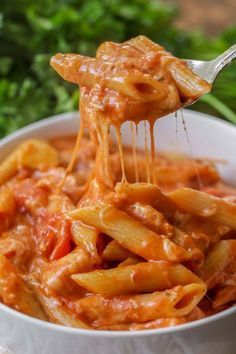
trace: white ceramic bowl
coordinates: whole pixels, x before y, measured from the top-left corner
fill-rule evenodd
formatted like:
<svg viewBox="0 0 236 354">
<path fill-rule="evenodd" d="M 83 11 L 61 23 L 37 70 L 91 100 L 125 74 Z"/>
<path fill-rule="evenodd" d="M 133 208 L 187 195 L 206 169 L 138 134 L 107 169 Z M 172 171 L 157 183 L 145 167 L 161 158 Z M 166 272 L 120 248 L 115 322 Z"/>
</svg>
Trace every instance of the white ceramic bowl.
<svg viewBox="0 0 236 354">
<path fill-rule="evenodd" d="M 207 318 L 190 323 L 171 328 L 133 332 L 123 332 L 93 331 L 68 328 L 48 323 L 26 316 L 0 304 L 0 353 L 29 354 L 200 354 L 234 354 L 236 350 L 236 308 L 231 308 L 225 311 Z M 220 171 L 226 180 L 236 183 L 236 127 L 215 118 L 199 113 L 186 110 L 184 114 L 194 156 L 223 158 L 229 163 L 219 165 Z M 69 134 L 77 132 L 78 122 L 78 114 L 72 113 L 56 116 L 31 125 L 7 137 L 0 142 L 0 160 L 9 153 L 19 142 L 31 137 L 45 138 Z M 178 120 L 178 144 L 176 141 L 176 125 L 174 116 L 170 116 L 158 121 L 156 129 L 157 139 L 157 150 L 176 150 L 177 146 L 179 150 L 190 154 L 190 150 L 180 118 Z M 123 130 L 124 142 L 129 143 L 131 139 L 129 130 L 125 126 Z M 140 128 L 140 146 L 143 141 L 143 129 Z"/>
</svg>

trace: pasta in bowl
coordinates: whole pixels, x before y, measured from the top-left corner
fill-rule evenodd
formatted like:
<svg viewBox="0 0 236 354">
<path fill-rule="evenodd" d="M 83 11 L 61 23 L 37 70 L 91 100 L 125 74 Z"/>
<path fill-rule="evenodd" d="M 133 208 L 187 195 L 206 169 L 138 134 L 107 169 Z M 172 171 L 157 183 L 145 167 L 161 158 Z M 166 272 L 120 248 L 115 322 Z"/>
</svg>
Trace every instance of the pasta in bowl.
<svg viewBox="0 0 236 354">
<path fill-rule="evenodd" d="M 77 353 L 92 352 L 96 346 L 98 352 L 110 353 L 115 343 L 119 348 L 119 353 L 124 353 L 127 347 L 138 353 L 142 353 L 143 348 L 149 348 L 151 353 L 157 353 L 157 344 L 161 352 L 168 353 L 172 350 L 175 354 L 190 350 L 198 353 L 200 342 L 204 351 L 219 353 L 223 350 L 230 354 L 234 349 L 234 337 L 235 311 L 233 307 L 197 321 L 187 323 L 180 316 L 175 319 L 158 319 L 154 320 L 156 326 L 172 326 L 167 328 L 152 329 L 152 321 L 146 322 L 145 332 L 135 321 L 129 326 L 131 331 L 127 332 L 127 325 L 120 325 L 116 328 L 111 324 L 105 327 L 111 327 L 108 332 L 105 328 L 101 331 L 95 331 L 62 327 L 36 320 L 31 317 L 27 317 L 0 304 L 0 313 L 1 321 L 0 332 L 2 341 L 17 353 L 43 353 L 42 344 L 47 339 L 50 353 L 66 352 Z M 208 167 L 216 155 L 219 160 L 218 166 L 222 175 L 231 183 L 235 182 L 232 172 L 235 167 L 234 157 L 231 153 L 235 143 L 235 128 L 227 124 L 194 112 L 186 111 L 184 115 L 191 139 L 192 148 L 198 156 L 205 156 Z M 1 158 L 7 156 L 14 147 L 19 145 L 26 140 L 33 137 L 53 142 L 53 147 L 60 150 L 60 160 L 63 164 L 68 157 L 66 150 L 73 148 L 70 139 L 57 140 L 57 136 L 70 135 L 77 129 L 78 116 L 74 114 L 40 122 L 23 129 L 1 143 Z M 156 128 L 161 135 L 157 145 L 158 149 L 171 151 L 165 158 L 178 164 L 180 157 L 176 155 L 176 146 L 170 142 L 175 141 L 175 129 L 172 117 L 164 119 L 158 123 Z M 129 269 L 143 263 L 140 259 L 129 251 L 124 255 L 117 254 L 117 246 L 113 247 L 116 241 L 111 239 L 102 252 L 104 259 L 111 263 L 115 260 L 109 259 L 113 253 L 120 261 L 115 261 L 115 265 L 123 262 L 128 259 L 125 267 L 113 267 L 110 271 L 117 269 Z M 163 269 L 167 261 L 145 262 L 145 278 L 141 276 L 132 286 L 146 286 L 146 296 L 156 291 L 156 283 L 164 280 L 152 278 L 152 267 Z M 175 262 L 168 270 L 168 276 L 171 280 L 171 272 L 175 272 L 175 281 L 178 282 L 178 277 L 184 276 L 177 270 L 186 271 L 184 287 L 189 291 L 189 284 L 196 283 L 199 276 L 188 270 L 185 264 L 178 266 Z M 227 139 L 227 146 L 223 149 L 221 145 L 216 146 L 211 150 L 211 141 L 202 137 L 202 126 L 206 126 L 213 131 L 216 138 Z M 189 148 L 183 127 L 180 123 L 178 128 L 179 148 L 183 153 L 189 154 Z M 115 288 L 112 298 L 122 296 L 117 293 L 118 283 L 126 287 L 130 285 L 114 277 L 110 291 Z M 168 182 L 165 188 L 165 194 L 174 196 L 171 191 L 174 177 L 172 172 L 172 176 L 163 181 Z M 124 143 L 128 144 L 132 139 L 132 132 L 124 127 L 123 136 Z M 35 340 L 26 341 L 19 351 L 18 340 L 27 333 Z M 60 320 L 66 325 L 73 326 L 74 316 L 66 317 L 64 312 Z M 168 224 L 162 223 L 162 232 L 171 235 L 172 229 Z M 141 125 L 139 135 L 141 144 L 144 140 L 144 126 Z M 211 178 L 206 182 L 212 185 L 217 182 L 213 171 Z M 225 250 L 221 254 L 227 254 L 229 248 L 224 246 L 224 236 L 221 244 Z M 51 299 L 48 304 L 52 310 L 57 303 Z M 144 202 L 148 195 L 147 190 L 143 195 L 138 196 Z M 139 209 L 131 207 L 128 215 L 135 212 Z M 50 185 L 51 180 L 48 174 L 45 178 Z M 131 205 L 135 204 L 135 200 L 130 195 Z M 44 276 L 45 282 L 49 279 L 45 271 Z M 182 158 L 180 166 L 184 167 L 184 158 Z M 191 183 L 198 183 L 190 176 Z M 23 228 L 20 233 L 27 237 Z M 152 192 L 148 197 L 155 199 Z M 79 166 L 84 166 L 81 160 Z M 213 187 L 208 187 L 211 193 Z M 167 167 L 162 165 L 160 170 Z M 226 159 L 228 164 L 222 163 Z M 189 275 L 194 276 L 188 280 Z M 133 168 L 131 175 L 135 173 Z M 23 246 L 19 247 L 23 252 Z M 22 257 L 26 258 L 22 251 Z M 86 303 L 80 305 L 86 307 Z M 134 329 L 138 329 L 135 335 Z M 77 344 L 79 340 L 81 348 Z M 94 283 L 97 287 L 99 282 Z M 133 259 L 129 259 L 132 254 Z M 122 273 L 127 278 L 127 274 Z M 179 305 L 176 310 L 180 310 Z M 82 281 L 86 281 L 85 277 Z M 133 292 L 132 296 L 136 296 Z"/>
<path fill-rule="evenodd" d="M 1 226 L 0 249 L 0 300 L 4 304 L 31 317 L 82 330 L 117 331 L 151 330 L 184 325 L 195 320 L 201 320 L 233 306 L 236 299 L 235 271 L 236 243 L 235 236 L 236 190 L 222 179 L 212 159 L 189 157 L 177 151 L 170 153 L 161 152 L 156 155 L 155 124 L 157 119 L 182 107 L 210 90 L 210 85 L 192 73 L 186 64 L 143 36 L 139 36 L 122 44 L 104 43 L 98 50 L 95 59 L 75 54 L 58 54 L 52 58 L 51 64 L 60 75 L 67 80 L 80 85 L 80 127 L 77 137 L 50 133 L 46 136 L 38 134 L 18 144 L 2 161 L 0 168 L 0 210 Z M 125 145 L 121 132 L 123 128 L 131 139 L 131 144 Z M 183 117 L 184 129 L 190 149 L 191 145 L 186 124 Z M 143 148 L 138 143 L 141 133 Z M 178 119 L 176 114 L 176 136 Z M 110 136 L 114 127 L 114 138 Z"/>
</svg>

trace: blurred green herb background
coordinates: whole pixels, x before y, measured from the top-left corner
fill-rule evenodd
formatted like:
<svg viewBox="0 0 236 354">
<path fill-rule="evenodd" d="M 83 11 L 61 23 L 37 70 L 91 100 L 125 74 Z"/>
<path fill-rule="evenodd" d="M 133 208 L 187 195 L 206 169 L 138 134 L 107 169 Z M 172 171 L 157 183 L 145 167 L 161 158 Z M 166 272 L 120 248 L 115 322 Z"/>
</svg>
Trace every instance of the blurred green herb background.
<svg viewBox="0 0 236 354">
<path fill-rule="evenodd" d="M 49 57 L 57 52 L 76 52 L 93 56 L 97 47 L 104 40 L 111 40 L 121 42 L 137 35 L 142 34 L 163 45 L 174 54 L 182 58 L 190 58 L 206 60 L 214 58 L 236 42 L 236 27 L 228 29 L 218 37 L 209 39 L 203 33 L 179 30 L 173 25 L 179 10 L 175 7 L 156 0 L 42 0 L 38 1 L 26 0 L 11 1 L 7 0 L 1 0 L 0 9 L 0 136 L 3 136 L 21 127 L 39 119 L 59 113 L 77 109 L 79 92 L 76 87 L 66 83 L 49 67 Z M 224 70 L 215 83 L 212 93 L 203 97 L 200 102 L 191 108 L 218 115 L 236 124 L 236 63 Z"/>
</svg>

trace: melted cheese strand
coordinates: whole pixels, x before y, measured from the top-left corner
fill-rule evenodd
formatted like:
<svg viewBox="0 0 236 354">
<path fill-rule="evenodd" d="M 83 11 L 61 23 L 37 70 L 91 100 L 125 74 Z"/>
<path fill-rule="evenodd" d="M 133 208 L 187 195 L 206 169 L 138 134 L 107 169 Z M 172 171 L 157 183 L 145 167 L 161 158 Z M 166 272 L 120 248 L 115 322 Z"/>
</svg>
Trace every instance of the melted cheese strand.
<svg viewBox="0 0 236 354">
<path fill-rule="evenodd" d="M 138 127 L 138 123 L 135 123 L 136 127 L 136 132 L 135 137 L 137 142 L 136 143 L 135 147 L 136 155 L 137 165 L 138 177 L 137 182 L 139 182 L 139 159 L 137 157 L 137 146 L 139 146 L 139 142 Z"/>
<path fill-rule="evenodd" d="M 135 128 L 135 124 L 134 122 L 130 122 L 131 129 L 132 135 L 132 148 L 133 156 L 135 171 L 135 182 L 138 183 L 139 181 L 139 173 L 137 159 L 136 143 L 137 131 L 137 125 Z"/>
<path fill-rule="evenodd" d="M 178 111 L 176 111 L 175 114 L 175 123 L 176 139 L 176 149 L 178 154 L 180 154 L 179 136 L 178 135 Z M 177 166 L 177 175 L 178 185 L 180 182 L 180 166 Z"/>
<path fill-rule="evenodd" d="M 115 126 L 116 137 L 117 139 L 118 148 L 120 159 L 121 168 L 122 172 L 122 176 L 121 183 L 127 183 L 127 181 L 125 173 L 124 161 L 124 157 L 122 145 L 121 135 L 120 126 Z"/>
<path fill-rule="evenodd" d="M 79 149 L 83 136 L 84 129 L 84 125 L 83 120 L 81 115 L 80 124 L 80 125 L 76 141 L 75 147 L 74 147 L 70 161 L 66 169 L 65 174 L 63 178 L 58 187 L 60 189 L 62 188 L 65 183 L 65 181 L 67 177 L 72 171 L 75 165 L 76 160 L 77 156 L 77 153 Z"/>
<path fill-rule="evenodd" d="M 149 151 L 148 147 L 147 134 L 147 122 L 145 119 L 144 123 L 145 135 L 145 149 L 146 165 L 146 171 L 147 183 L 150 183 L 151 179 L 150 162 Z"/>
<path fill-rule="evenodd" d="M 198 184 L 199 189 L 202 190 L 203 188 L 203 186 L 196 163 L 196 161 L 195 161 L 192 147 L 189 134 L 188 132 L 186 123 L 184 118 L 183 111 L 184 110 L 180 109 L 181 119 L 182 117 L 182 122 L 186 136 L 187 141 L 189 148 L 192 159 L 193 157 L 194 164 L 194 168 Z"/>
<path fill-rule="evenodd" d="M 113 184 L 113 180 L 111 171 L 110 160 L 109 141 L 109 132 L 110 126 L 108 122 L 107 121 L 103 122 L 100 122 L 100 126 L 102 138 L 102 148 L 101 146 L 103 159 L 102 161 L 104 164 L 104 172 L 103 170 L 104 176 L 104 180 L 107 186 L 113 189 L 114 185 Z M 100 160 L 100 164 L 102 165 L 101 162 Z"/>
<path fill-rule="evenodd" d="M 152 180 L 153 184 L 157 184 L 156 174 L 155 167 L 155 145 L 154 128 L 154 123 L 155 122 L 151 121 L 149 123 L 149 129 L 151 145 L 151 164 Z"/>
</svg>

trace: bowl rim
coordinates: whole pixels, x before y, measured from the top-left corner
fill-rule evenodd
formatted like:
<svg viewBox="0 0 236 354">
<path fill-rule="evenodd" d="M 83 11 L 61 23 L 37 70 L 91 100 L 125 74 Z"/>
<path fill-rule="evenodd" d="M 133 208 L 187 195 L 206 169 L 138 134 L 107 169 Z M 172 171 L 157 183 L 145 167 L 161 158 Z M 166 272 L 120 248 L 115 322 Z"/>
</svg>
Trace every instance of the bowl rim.
<svg viewBox="0 0 236 354">
<path fill-rule="evenodd" d="M 36 130 L 44 127 L 48 125 L 52 125 L 63 120 L 78 117 L 79 120 L 79 111 L 71 111 L 73 112 L 62 113 L 58 114 L 48 117 L 42 119 L 27 125 L 8 135 L 0 140 L 0 147 L 10 142 L 15 138 L 19 137 L 23 134 L 27 134 L 32 130 Z M 201 112 L 196 111 L 189 109 L 184 108 L 183 110 L 189 117 L 194 119 L 197 115 L 207 120 L 214 124 L 218 124 L 218 125 L 223 127 L 227 127 L 232 130 L 236 133 L 236 126 L 232 123 L 217 117 Z M 162 118 L 164 118 L 173 115 L 172 113 Z"/>
<path fill-rule="evenodd" d="M 1 303 L 0 304 L 0 316 L 2 311 L 6 314 L 19 319 L 30 324 L 46 329 L 64 333 L 97 337 L 136 337 L 176 333 L 200 327 L 222 319 L 236 313 L 236 305 L 208 317 L 184 324 L 156 329 L 151 329 L 132 331 L 122 330 L 113 331 L 103 330 L 87 329 L 68 327 L 37 319 L 19 312 Z M 68 118 L 74 119 L 79 116 L 78 112 L 70 112 L 55 115 L 33 123 L 14 132 L 0 140 L 0 148 L 25 134 L 29 133 L 32 131 L 37 131 L 37 129 L 53 125 Z M 223 127 L 227 127 L 234 131 L 236 136 L 236 126 L 228 122 L 216 117 L 200 112 L 184 109 L 188 116 L 193 117 L 199 115 L 203 118 L 210 120 L 213 124 L 217 124 Z"/>
<path fill-rule="evenodd" d="M 224 310 L 216 314 L 197 320 L 183 324 L 175 326 L 166 327 L 157 329 L 148 329 L 132 331 L 122 330 L 112 331 L 107 330 L 85 329 L 81 328 L 69 327 L 45 321 L 26 315 L 11 308 L 1 303 L 0 304 L 0 317 L 2 311 L 9 315 L 20 320 L 41 328 L 51 330 L 62 333 L 66 333 L 70 334 L 90 336 L 97 337 L 113 337 L 117 338 L 124 337 L 135 337 L 166 334 L 173 334 L 185 331 L 190 330 L 216 322 L 226 317 L 236 314 L 236 306 L 232 306 L 231 308 Z"/>
</svg>

